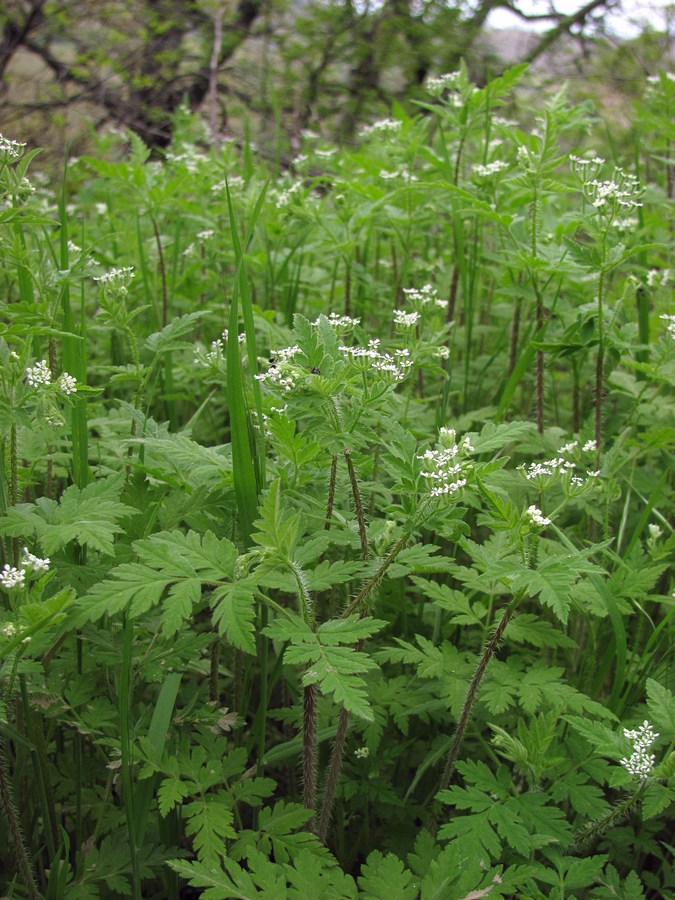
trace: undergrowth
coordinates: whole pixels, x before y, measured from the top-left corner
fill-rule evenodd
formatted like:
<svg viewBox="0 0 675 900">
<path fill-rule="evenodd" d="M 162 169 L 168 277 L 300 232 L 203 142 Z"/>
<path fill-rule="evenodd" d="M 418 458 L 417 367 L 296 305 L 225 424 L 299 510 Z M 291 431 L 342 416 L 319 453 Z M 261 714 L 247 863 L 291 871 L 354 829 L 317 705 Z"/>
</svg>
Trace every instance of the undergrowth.
<svg viewBox="0 0 675 900">
<path fill-rule="evenodd" d="M 268 173 L 251 146 L 209 149 L 199 121 L 185 121 L 165 159 L 155 160 L 134 134 L 101 136 L 99 155 L 69 161 L 57 193 L 39 174 L 36 151 L 0 138 L 0 275 L 3 285 L 0 337 L 0 692 L 0 788 L 3 897 L 398 898 L 666 897 L 675 887 L 668 843 L 675 713 L 671 686 L 675 318 L 670 302 L 674 77 L 655 78 L 635 111 L 634 141 L 605 148 L 591 107 L 570 107 L 563 91 L 542 101 L 529 124 L 506 119 L 522 66 L 478 89 L 462 70 L 429 82 L 429 98 L 413 119 L 399 111 L 367 128 L 357 151 L 328 146 L 311 133 L 288 172 Z"/>
</svg>

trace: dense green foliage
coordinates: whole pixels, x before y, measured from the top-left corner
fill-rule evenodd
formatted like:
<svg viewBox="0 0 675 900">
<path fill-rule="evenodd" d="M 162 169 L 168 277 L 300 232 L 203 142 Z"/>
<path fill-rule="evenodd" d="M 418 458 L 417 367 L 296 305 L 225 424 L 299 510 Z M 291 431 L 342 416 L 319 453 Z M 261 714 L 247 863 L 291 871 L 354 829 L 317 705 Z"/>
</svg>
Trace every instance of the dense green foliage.
<svg viewBox="0 0 675 900">
<path fill-rule="evenodd" d="M 200 122 L 181 116 L 173 145 L 160 163 L 134 134 L 102 137 L 99 154 L 69 162 L 58 196 L 35 173 L 34 152 L 0 138 L 0 270 L 4 288 L 0 334 L 0 705 L 0 826 L 4 893 L 12 897 L 303 898 L 664 897 L 675 887 L 666 828 L 673 797 L 675 701 L 669 688 L 672 595 L 675 318 L 669 305 L 674 79 L 664 72 L 635 107 L 638 146 L 602 148 L 604 130 L 590 107 L 569 105 L 564 92 L 542 99 L 533 128 L 500 117 L 524 71 L 519 66 L 478 90 L 463 71 L 431 81 L 415 118 L 401 111 L 365 130 L 358 150 L 331 147 L 309 134 L 289 171 L 269 174 L 251 146 L 210 149 Z"/>
</svg>

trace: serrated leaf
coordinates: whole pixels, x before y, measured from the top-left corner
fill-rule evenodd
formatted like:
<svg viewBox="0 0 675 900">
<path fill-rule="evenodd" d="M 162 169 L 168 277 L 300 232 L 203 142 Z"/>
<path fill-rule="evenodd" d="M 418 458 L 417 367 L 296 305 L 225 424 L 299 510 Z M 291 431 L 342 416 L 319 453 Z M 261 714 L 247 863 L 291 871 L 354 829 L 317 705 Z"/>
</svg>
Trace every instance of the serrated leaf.
<svg viewBox="0 0 675 900">
<path fill-rule="evenodd" d="M 257 529 L 252 535 L 252 540 L 267 551 L 276 551 L 282 559 L 289 559 L 299 534 L 300 526 L 300 519 L 298 513 L 289 513 L 282 502 L 281 495 L 280 480 L 276 479 L 264 493 L 258 509 L 259 517 L 252 524 Z"/>
<path fill-rule="evenodd" d="M 94 585 L 80 603 L 82 612 L 78 615 L 78 621 L 95 621 L 105 614 L 111 615 L 126 609 L 133 618 L 138 618 L 164 599 L 161 621 L 164 635 L 171 638 L 191 614 L 193 606 L 200 601 L 203 585 L 218 585 L 232 575 L 237 556 L 236 550 L 229 540 L 217 538 L 211 531 L 201 536 L 194 532 L 171 531 L 159 533 L 137 541 L 132 545 L 143 562 L 127 563 L 115 567 L 104 581 Z"/>
<path fill-rule="evenodd" d="M 254 598 L 255 586 L 252 582 L 241 580 L 221 586 L 215 590 L 210 602 L 213 610 L 213 621 L 218 628 L 219 634 L 223 635 L 237 648 L 251 654 L 256 653 L 255 640 L 255 620 L 256 610 Z"/>
<path fill-rule="evenodd" d="M 190 794 L 189 787 L 179 780 L 172 778 L 166 778 L 161 783 L 158 789 L 158 805 L 160 814 L 164 817 L 177 805 Z"/>
<path fill-rule="evenodd" d="M 330 695 L 347 710 L 371 722 L 373 715 L 368 702 L 363 673 L 376 667 L 375 661 L 364 653 L 344 644 L 354 644 L 382 626 L 382 622 L 366 617 L 361 619 L 355 614 L 345 619 L 330 620 L 319 628 L 316 633 L 297 615 L 290 613 L 286 616 L 278 618 L 265 629 L 264 633 L 273 638 L 290 641 L 285 651 L 285 661 L 307 667 L 302 680 L 304 684 L 318 683 L 322 693 Z"/>
<path fill-rule="evenodd" d="M 188 346 L 191 350 L 194 344 L 188 344 L 180 339 L 193 334 L 195 324 L 202 317 L 202 312 L 192 312 L 175 318 L 159 331 L 149 335 L 145 342 L 145 348 L 156 354 L 163 353 Z"/>
<path fill-rule="evenodd" d="M 573 639 L 563 633 L 551 623 L 531 613 L 521 613 L 511 620 L 507 626 L 504 635 L 505 639 L 518 643 L 527 643 L 538 648 L 574 648 L 578 646 Z"/>
<path fill-rule="evenodd" d="M 406 868 L 401 860 L 392 853 L 383 854 L 376 850 L 371 852 L 362 867 L 358 882 L 363 897 L 369 900 L 414 900 L 418 895 L 418 890 L 412 873 Z"/>
<path fill-rule="evenodd" d="M 105 555 L 113 555 L 115 535 L 124 531 L 119 522 L 136 514 L 136 511 L 120 502 L 119 496 L 123 487 L 123 477 L 115 476 L 94 482 L 81 489 L 74 484 L 66 489 L 58 502 L 42 496 L 33 504 L 20 504 L 9 508 L 0 521 L 0 532 L 10 536 L 21 536 L 36 535 L 44 552 L 50 554 L 57 552 L 73 540 Z"/>
<path fill-rule="evenodd" d="M 234 817 L 231 806 L 227 799 L 214 795 L 207 795 L 182 806 L 182 814 L 186 817 L 185 832 L 193 837 L 194 846 L 200 860 L 205 861 L 213 861 L 225 855 L 225 841 L 236 836 L 236 832 L 233 826 Z"/>
<path fill-rule="evenodd" d="M 513 580 L 512 589 L 516 591 L 525 589 L 531 597 L 539 595 L 543 603 L 551 608 L 554 613 L 562 623 L 566 624 L 571 603 L 571 589 L 581 573 L 579 566 L 580 559 L 577 555 L 567 554 L 562 556 L 550 557 L 542 561 L 536 569 L 521 569 Z M 591 571 L 596 571 L 596 567 L 591 567 Z M 587 560 L 582 561 L 587 564 Z"/>
<path fill-rule="evenodd" d="M 173 859 L 167 861 L 169 866 L 183 878 L 193 887 L 206 888 L 200 895 L 203 900 L 254 900 L 260 896 L 250 875 L 233 861 L 229 860 L 227 873 L 210 862 L 198 862 Z M 234 872 L 233 877 L 229 875 Z"/>
<path fill-rule="evenodd" d="M 325 560 L 312 570 L 306 570 L 309 590 L 317 592 L 329 589 L 335 585 L 344 583 L 356 577 L 362 568 L 362 563 L 355 561 L 336 561 L 332 562 Z"/>
<path fill-rule="evenodd" d="M 642 799 L 641 813 L 644 821 L 648 820 L 668 809 L 675 800 L 675 791 L 667 785 L 654 782 L 646 786 Z"/>
<path fill-rule="evenodd" d="M 671 739 L 675 731 L 675 697 L 671 691 L 664 687 L 652 678 L 648 678 L 646 682 L 647 704 L 652 721 L 659 733 Z"/>
</svg>

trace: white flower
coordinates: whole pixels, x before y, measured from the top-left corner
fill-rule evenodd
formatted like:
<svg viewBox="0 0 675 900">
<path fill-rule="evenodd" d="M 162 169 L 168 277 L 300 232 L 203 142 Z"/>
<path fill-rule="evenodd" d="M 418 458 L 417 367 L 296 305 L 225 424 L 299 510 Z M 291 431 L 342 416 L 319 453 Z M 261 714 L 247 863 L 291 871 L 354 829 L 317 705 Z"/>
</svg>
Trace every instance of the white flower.
<svg viewBox="0 0 675 900">
<path fill-rule="evenodd" d="M 427 78 L 425 85 L 427 92 L 433 96 L 438 97 L 447 89 L 453 89 L 457 87 L 461 74 L 460 70 L 450 73 L 446 73 L 436 77 L 431 77 Z"/>
<path fill-rule="evenodd" d="M 58 388 L 63 394 L 69 395 L 77 391 L 77 385 L 75 377 L 65 372 L 59 377 L 57 384 Z"/>
<path fill-rule="evenodd" d="M 361 319 L 348 316 L 343 316 L 339 315 L 332 311 L 328 316 L 324 316 L 330 325 L 338 330 L 345 330 L 350 329 L 359 324 L 360 324 Z M 320 324 L 321 316 L 319 316 L 312 324 L 315 328 Z"/>
<path fill-rule="evenodd" d="M 128 286 L 131 280 L 135 276 L 134 267 L 116 267 L 100 276 L 94 277 L 94 281 L 99 282 L 103 287 L 106 293 L 126 294 Z"/>
<path fill-rule="evenodd" d="M 638 200 L 642 193 L 637 177 L 625 171 L 619 167 L 615 167 L 612 178 L 601 182 L 597 178 L 583 179 L 583 190 L 586 197 L 595 208 L 607 214 L 608 218 L 612 219 L 620 213 L 626 215 L 643 204 Z"/>
<path fill-rule="evenodd" d="M 409 351 L 405 350 L 396 350 L 394 356 L 388 353 L 381 353 L 379 349 L 380 339 L 370 339 L 366 348 L 342 345 L 338 348 L 348 362 L 355 366 L 361 371 L 365 371 L 370 368 L 395 381 L 403 381 L 412 365 L 412 361 L 408 359 Z"/>
<path fill-rule="evenodd" d="M 663 534 L 662 529 L 656 524 L 652 523 L 648 525 L 649 535 L 650 533 L 650 539 L 654 541 L 658 540 Z"/>
<path fill-rule="evenodd" d="M 675 339 L 675 315 L 668 315 L 664 314 L 660 315 L 660 319 L 665 321 L 668 323 L 666 327 L 667 332 L 671 337 Z"/>
<path fill-rule="evenodd" d="M 466 437 L 458 444 L 455 429 L 443 427 L 439 431 L 439 447 L 435 449 L 427 449 L 423 454 L 416 457 L 431 465 L 428 471 L 423 471 L 419 474 L 430 482 L 429 497 L 456 496 L 467 483 L 464 470 L 464 456 L 473 451 L 470 440 Z"/>
<path fill-rule="evenodd" d="M 50 385 L 51 381 L 52 375 L 45 358 L 31 367 L 26 368 L 26 378 L 29 385 L 33 387 Z"/>
<path fill-rule="evenodd" d="M 0 162 L 5 164 L 19 160 L 23 154 L 26 143 L 19 142 L 6 138 L 0 133 Z"/>
<path fill-rule="evenodd" d="M 12 638 L 16 633 L 16 626 L 11 622 L 6 622 L 0 629 L 0 633 L 3 637 Z"/>
<path fill-rule="evenodd" d="M 436 348 L 433 354 L 441 359 L 448 360 L 450 356 L 450 348 L 446 346 L 441 346 Z"/>
<path fill-rule="evenodd" d="M 583 452 L 593 452 L 597 450 L 597 443 L 595 439 L 591 439 L 584 444 L 582 448 Z"/>
<path fill-rule="evenodd" d="M 0 585 L 7 589 L 11 589 L 16 586 L 23 586 L 25 582 L 25 574 L 23 570 L 5 564 L 0 575 Z"/>
<path fill-rule="evenodd" d="M 477 177 L 482 178 L 486 178 L 498 173 L 509 167 L 507 162 L 500 160 L 496 160 L 485 165 L 479 164 L 473 166 L 472 173 Z"/>
<path fill-rule="evenodd" d="M 27 548 L 24 546 L 21 564 L 23 570 L 31 569 L 36 572 L 46 572 L 49 570 L 50 558 L 40 558 L 29 552 Z"/>
<path fill-rule="evenodd" d="M 431 284 L 427 283 L 422 288 L 404 288 L 403 292 L 408 300 L 415 306 L 423 307 L 432 304 L 440 308 L 447 308 L 448 304 L 447 300 L 439 298 L 437 291 Z"/>
<path fill-rule="evenodd" d="M 420 315 L 417 311 L 407 312 L 403 310 L 395 310 L 393 312 L 394 323 L 403 327 L 413 327 L 420 321 Z"/>
<path fill-rule="evenodd" d="M 621 765 L 632 775 L 643 779 L 649 776 L 656 763 L 656 756 L 649 752 L 653 743 L 660 735 L 654 732 L 651 725 L 646 719 L 641 726 L 634 730 L 624 729 L 624 736 L 633 743 L 633 752 L 631 756 L 620 760 Z"/>
<path fill-rule="evenodd" d="M 354 752 L 354 756 L 360 759 L 367 759 L 369 756 L 369 748 L 366 746 L 357 748 Z"/>
<path fill-rule="evenodd" d="M 570 442 L 569 442 L 559 448 L 558 453 L 562 455 L 563 454 L 570 453 L 577 448 L 579 442 L 575 440 Z"/>
<path fill-rule="evenodd" d="M 389 118 L 385 118 L 377 121 L 367 126 L 362 127 L 359 132 L 359 136 L 363 138 L 374 136 L 385 136 L 398 134 L 403 122 Z"/>
<path fill-rule="evenodd" d="M 527 508 L 527 515 L 534 524 L 541 527 L 544 527 L 551 524 L 551 520 L 543 515 L 540 509 L 533 505 Z"/>
</svg>

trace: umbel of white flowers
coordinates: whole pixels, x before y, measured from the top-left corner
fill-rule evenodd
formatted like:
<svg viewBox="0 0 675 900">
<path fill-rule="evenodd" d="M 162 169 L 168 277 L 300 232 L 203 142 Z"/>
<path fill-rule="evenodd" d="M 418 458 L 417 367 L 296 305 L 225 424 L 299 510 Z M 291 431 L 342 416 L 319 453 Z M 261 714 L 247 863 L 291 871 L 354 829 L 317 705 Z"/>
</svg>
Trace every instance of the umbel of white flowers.
<svg viewBox="0 0 675 900">
<path fill-rule="evenodd" d="M 656 763 L 656 756 L 650 752 L 651 746 L 659 735 L 655 733 L 651 724 L 646 720 L 635 730 L 624 729 L 624 736 L 633 743 L 633 754 L 628 758 L 624 758 L 619 761 L 631 775 L 643 779 L 649 776 Z"/>
</svg>

